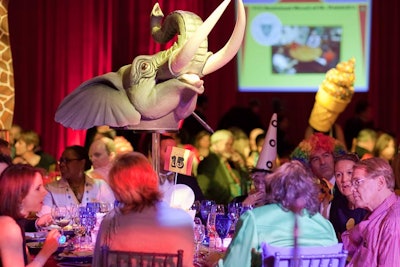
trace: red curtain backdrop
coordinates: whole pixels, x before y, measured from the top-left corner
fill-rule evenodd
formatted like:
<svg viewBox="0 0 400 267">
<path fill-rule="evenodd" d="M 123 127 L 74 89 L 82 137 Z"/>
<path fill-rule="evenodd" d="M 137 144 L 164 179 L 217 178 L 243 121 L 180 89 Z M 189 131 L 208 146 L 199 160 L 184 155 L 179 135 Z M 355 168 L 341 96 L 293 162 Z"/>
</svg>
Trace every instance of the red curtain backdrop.
<svg viewBox="0 0 400 267">
<path fill-rule="evenodd" d="M 14 122 L 26 129 L 33 129 L 41 135 L 43 149 L 58 158 L 65 146 L 84 143 L 85 131 L 68 129 L 54 122 L 54 114 L 61 100 L 83 82 L 95 76 L 117 70 L 122 66 L 131 63 L 135 56 L 142 54 L 152 54 L 166 48 L 153 42 L 149 33 L 149 16 L 155 1 L 120 0 L 14 0 L 9 3 L 9 16 L 10 32 L 14 65 L 16 100 Z M 369 99 L 374 109 L 373 113 L 376 126 L 398 136 L 400 132 L 400 123 L 397 116 L 400 112 L 399 102 L 398 81 L 399 48 L 400 2 L 396 0 L 373 0 L 372 43 L 370 87 L 369 93 L 356 94 L 352 102 L 339 118 L 339 124 L 352 115 L 355 102 L 359 99 Z M 290 122 L 289 137 L 295 144 L 302 139 L 314 101 L 315 93 L 237 93 L 236 62 L 233 60 L 223 68 L 205 77 L 205 94 L 209 100 L 207 114 L 208 122 L 214 129 L 223 114 L 235 105 L 246 106 L 251 99 L 258 99 L 262 105 L 262 117 L 267 124 L 272 114 L 271 105 L 274 99 L 280 99 L 284 106 Z M 222 0 L 193 0 L 189 1 L 167 0 L 158 0 L 165 15 L 174 10 L 182 9 L 194 12 L 205 19 Z M 221 20 L 209 36 L 209 50 L 215 52 L 221 48 L 229 38 L 235 23 L 235 8 L 233 0 Z"/>
</svg>

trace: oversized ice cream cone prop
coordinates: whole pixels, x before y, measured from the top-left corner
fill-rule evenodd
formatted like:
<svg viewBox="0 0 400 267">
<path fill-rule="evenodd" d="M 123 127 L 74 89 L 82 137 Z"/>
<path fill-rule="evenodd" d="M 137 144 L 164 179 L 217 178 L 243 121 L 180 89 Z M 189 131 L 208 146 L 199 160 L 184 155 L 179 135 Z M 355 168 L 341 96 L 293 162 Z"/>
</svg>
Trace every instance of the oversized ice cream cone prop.
<svg viewBox="0 0 400 267">
<path fill-rule="evenodd" d="M 339 114 L 344 111 L 347 106 L 350 102 L 354 93 L 354 89 L 353 85 L 355 80 L 354 67 L 355 63 L 355 59 L 353 58 L 345 62 L 340 62 L 336 67 L 331 69 L 326 73 L 326 77 L 319 87 L 315 99 L 315 103 L 309 119 L 309 125 L 316 130 L 322 132 L 328 132 L 335 122 Z"/>
<path fill-rule="evenodd" d="M 278 114 L 274 113 L 271 118 L 268 130 L 266 134 L 264 143 L 261 151 L 255 169 L 252 171 L 259 171 L 272 172 L 274 168 L 276 163 L 277 153 L 277 115 Z"/>
</svg>

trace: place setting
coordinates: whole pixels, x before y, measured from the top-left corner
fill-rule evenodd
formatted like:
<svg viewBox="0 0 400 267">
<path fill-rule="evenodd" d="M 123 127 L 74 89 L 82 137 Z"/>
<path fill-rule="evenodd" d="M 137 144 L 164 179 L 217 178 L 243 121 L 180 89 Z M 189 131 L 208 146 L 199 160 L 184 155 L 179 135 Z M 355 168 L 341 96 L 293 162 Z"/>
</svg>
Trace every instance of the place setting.
<svg viewBox="0 0 400 267">
<path fill-rule="evenodd" d="M 59 247 L 52 258 L 59 267 L 75 266 L 79 266 L 83 267 L 91 265 L 93 258 L 94 244 L 96 240 L 96 234 L 102 218 L 110 209 L 103 209 L 100 203 L 88 203 L 88 205 L 83 207 L 79 206 L 73 207 L 52 207 L 51 214 L 52 220 L 52 224 L 48 226 L 40 228 L 39 232 L 27 232 L 25 235 L 27 246 L 31 255 L 37 255 L 43 246 L 45 240 L 49 231 L 53 229 L 58 229 L 61 235 L 59 239 Z"/>
</svg>

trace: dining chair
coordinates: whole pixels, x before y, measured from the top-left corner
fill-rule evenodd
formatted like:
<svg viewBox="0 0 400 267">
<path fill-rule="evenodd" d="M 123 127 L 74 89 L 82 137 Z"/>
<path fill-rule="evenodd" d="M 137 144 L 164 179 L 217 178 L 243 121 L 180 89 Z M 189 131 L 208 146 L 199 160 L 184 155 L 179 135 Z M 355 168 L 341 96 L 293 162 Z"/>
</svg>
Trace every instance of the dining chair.
<svg viewBox="0 0 400 267">
<path fill-rule="evenodd" d="M 298 247 L 297 254 L 294 247 L 275 247 L 263 242 L 261 245 L 262 249 L 262 257 L 263 267 L 334 267 L 343 267 L 345 266 L 348 253 L 343 247 L 342 242 L 336 245 L 325 247 Z"/>
<path fill-rule="evenodd" d="M 126 251 L 114 250 L 110 249 L 107 245 L 101 247 L 102 253 L 102 267 L 167 267 L 183 267 L 183 250 L 178 250 L 176 254 L 170 253 L 148 252 Z"/>
</svg>

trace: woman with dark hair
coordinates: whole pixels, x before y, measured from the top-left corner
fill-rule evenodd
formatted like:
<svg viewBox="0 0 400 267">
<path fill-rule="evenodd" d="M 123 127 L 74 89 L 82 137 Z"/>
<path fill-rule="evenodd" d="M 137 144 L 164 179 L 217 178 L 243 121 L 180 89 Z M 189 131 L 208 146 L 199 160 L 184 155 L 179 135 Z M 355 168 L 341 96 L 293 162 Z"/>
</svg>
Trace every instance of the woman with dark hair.
<svg viewBox="0 0 400 267">
<path fill-rule="evenodd" d="M 25 243 L 24 220 L 30 213 L 39 211 L 43 203 L 43 199 L 47 192 L 43 186 L 42 174 L 39 170 L 29 165 L 18 164 L 7 167 L 0 176 L 0 262 L 2 267 L 10 266 L 14 267 L 25 266 L 43 266 L 47 260 L 58 248 L 58 240 L 60 236 L 58 230 L 54 229 L 49 232 L 41 250 L 32 262 L 28 263 L 27 247 Z"/>
<path fill-rule="evenodd" d="M 104 180 L 91 178 L 86 173 L 91 167 L 91 162 L 89 158 L 87 150 L 83 146 L 73 145 L 65 148 L 59 160 L 59 167 L 61 175 L 61 179 L 45 185 L 48 192 L 44 200 L 44 205 L 38 216 L 50 213 L 52 205 L 69 207 L 70 206 L 81 205 L 85 206 L 89 202 L 97 202 L 114 203 L 115 199 L 113 194 L 110 188 Z"/>
<path fill-rule="evenodd" d="M 293 160 L 282 165 L 273 173 L 266 176 L 265 181 L 267 197 L 267 204 L 244 213 L 240 218 L 237 224 L 235 235 L 231 243 L 223 260 L 218 261 L 218 266 L 240 266 L 245 267 L 251 265 L 251 250 L 261 251 L 261 243 L 264 242 L 272 246 L 281 247 L 294 247 L 294 222 L 295 214 L 298 214 L 298 246 L 330 246 L 338 243 L 332 224 L 319 213 L 319 207 L 318 196 L 319 188 L 316 181 L 311 172 L 299 161 Z"/>
<path fill-rule="evenodd" d="M 193 230 L 193 221 L 190 215 L 183 210 L 170 207 L 165 202 L 161 201 L 162 196 L 159 190 L 158 177 L 151 165 L 149 160 L 142 154 L 137 152 L 122 154 L 117 157 L 109 174 L 109 183 L 116 197 L 120 204 L 105 216 L 102 222 L 99 230 L 95 247 L 93 266 L 104 266 L 101 262 L 101 246 L 106 245 L 112 250 L 171 253 L 176 254 L 179 249 L 184 250 L 183 262 L 183 266 L 193 266 L 194 237 Z"/>
</svg>

